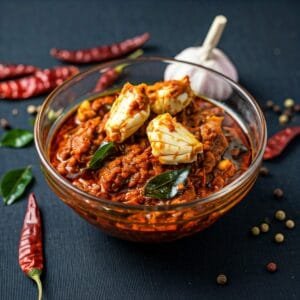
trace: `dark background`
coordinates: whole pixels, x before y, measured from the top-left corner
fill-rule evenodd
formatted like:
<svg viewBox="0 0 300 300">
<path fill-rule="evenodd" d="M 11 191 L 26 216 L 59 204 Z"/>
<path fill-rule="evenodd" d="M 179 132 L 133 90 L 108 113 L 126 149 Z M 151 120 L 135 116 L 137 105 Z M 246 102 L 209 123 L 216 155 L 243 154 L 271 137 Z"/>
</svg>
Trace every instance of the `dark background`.
<svg viewBox="0 0 300 300">
<path fill-rule="evenodd" d="M 260 178 L 249 195 L 227 215 L 209 229 L 195 236 L 171 244 L 155 245 L 141 245 L 115 239 L 107 236 L 83 220 L 62 203 L 48 188 L 40 171 L 38 157 L 33 145 L 22 150 L 0 149 L 0 175 L 12 168 L 18 168 L 31 164 L 36 178 L 32 189 L 36 194 L 43 214 L 46 266 L 43 278 L 45 299 L 283 299 L 300 299 L 300 266 L 299 253 L 300 249 L 299 228 L 288 232 L 281 223 L 272 221 L 272 231 L 257 238 L 249 236 L 249 227 L 259 223 L 266 217 L 272 218 L 274 212 L 281 207 L 299 224 L 300 201 L 299 180 L 300 140 L 293 143 L 281 158 L 266 164 L 272 174 L 266 178 Z M 228 17 L 229 23 L 219 46 L 230 55 L 239 70 L 240 82 L 251 91 L 262 106 L 268 98 L 280 104 L 286 97 L 293 97 L 299 104 L 300 94 L 300 1 L 292 1 L 116 1 L 112 0 L 102 1 L 6 1 L 0 0 L 0 61 L 29 63 L 48 68 L 58 63 L 48 55 L 50 47 L 80 48 L 117 41 L 147 31 L 151 32 L 152 38 L 145 50 L 146 55 L 173 56 L 185 47 L 201 43 L 214 16 L 221 13 Z M 19 269 L 17 258 L 18 241 L 27 202 L 23 199 L 11 206 L 0 205 L 0 299 L 36 299 L 36 288 L 33 282 L 26 278 Z M 36 105 L 42 103 L 44 96 L 32 100 L 21 102 L 0 101 L 0 117 L 6 117 L 14 127 L 30 128 L 26 106 L 32 103 Z M 270 135 L 280 129 L 276 114 L 268 112 L 266 116 Z M 226 272 L 230 281 L 227 287 L 216 286 L 215 278 L 219 272 Z M 280 270 L 274 274 L 268 274 L 264 265 L 270 261 L 276 261 Z M 278 230 L 286 235 L 286 242 L 280 246 L 271 241 Z M 285 196 L 282 200 L 273 199 L 272 190 L 278 186 L 284 188 Z M 18 107 L 19 115 L 13 117 L 10 111 Z M 293 124 L 299 124 L 299 115 Z"/>
</svg>

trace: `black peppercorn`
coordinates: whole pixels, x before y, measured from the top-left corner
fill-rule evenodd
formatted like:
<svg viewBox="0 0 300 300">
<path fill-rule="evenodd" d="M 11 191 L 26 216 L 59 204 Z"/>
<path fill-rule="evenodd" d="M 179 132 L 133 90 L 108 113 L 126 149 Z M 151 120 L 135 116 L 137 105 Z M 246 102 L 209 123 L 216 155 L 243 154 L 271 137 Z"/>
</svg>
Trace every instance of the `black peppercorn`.
<svg viewBox="0 0 300 300">
<path fill-rule="evenodd" d="M 262 166 L 259 171 L 259 174 L 263 176 L 265 176 L 269 175 L 269 171 L 266 167 Z"/>
<path fill-rule="evenodd" d="M 284 194 L 282 189 L 278 188 L 276 188 L 275 190 L 274 188 L 273 195 L 277 198 L 282 198 Z"/>
<path fill-rule="evenodd" d="M 0 125 L 4 130 L 8 130 L 12 128 L 11 127 L 9 123 L 5 118 L 1 118 L 0 121 Z"/>
<path fill-rule="evenodd" d="M 224 274 L 220 274 L 218 275 L 216 280 L 217 284 L 222 285 L 228 284 L 227 283 L 227 276 Z"/>
</svg>

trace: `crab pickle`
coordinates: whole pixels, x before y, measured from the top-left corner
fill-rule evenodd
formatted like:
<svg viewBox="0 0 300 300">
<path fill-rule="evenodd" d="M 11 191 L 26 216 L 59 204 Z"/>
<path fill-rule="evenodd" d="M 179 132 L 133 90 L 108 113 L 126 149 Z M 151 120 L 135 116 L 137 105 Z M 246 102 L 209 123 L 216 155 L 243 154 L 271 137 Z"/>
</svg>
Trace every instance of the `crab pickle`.
<svg viewBox="0 0 300 300">
<path fill-rule="evenodd" d="M 106 123 L 105 128 L 106 133 L 109 140 L 115 142 L 120 143 L 133 134 L 141 127 L 148 118 L 150 114 L 150 109 L 149 100 L 146 94 L 146 85 L 142 84 L 135 86 L 127 82 L 123 88 L 120 93 L 118 97 L 113 104 L 111 109 L 109 118 Z"/>
<path fill-rule="evenodd" d="M 198 141 L 194 135 L 187 130 L 184 126 L 177 122 L 169 113 L 165 113 L 154 118 L 149 124 L 147 128 L 147 135 L 151 145 L 152 151 L 152 155 L 158 158 L 160 163 L 164 164 L 175 165 L 181 163 L 190 163 L 196 160 L 198 154 L 203 152 L 203 147 L 202 143 Z"/>
</svg>

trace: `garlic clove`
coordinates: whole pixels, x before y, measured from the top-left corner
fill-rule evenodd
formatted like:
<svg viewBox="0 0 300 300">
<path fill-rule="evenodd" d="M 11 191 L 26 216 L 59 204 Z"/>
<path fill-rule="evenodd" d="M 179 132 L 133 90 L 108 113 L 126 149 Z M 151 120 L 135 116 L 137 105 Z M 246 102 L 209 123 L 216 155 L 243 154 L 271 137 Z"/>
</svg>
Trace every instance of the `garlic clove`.
<svg viewBox="0 0 300 300">
<path fill-rule="evenodd" d="M 146 94 L 146 85 L 142 84 L 135 86 L 128 83 L 124 85 L 124 86 L 119 95 L 113 104 L 110 113 L 109 117 L 105 125 L 105 129 L 107 136 L 110 141 L 119 142 L 123 142 L 127 138 L 137 131 L 144 123 L 148 118 L 150 114 L 150 109 L 149 100 Z"/>
</svg>

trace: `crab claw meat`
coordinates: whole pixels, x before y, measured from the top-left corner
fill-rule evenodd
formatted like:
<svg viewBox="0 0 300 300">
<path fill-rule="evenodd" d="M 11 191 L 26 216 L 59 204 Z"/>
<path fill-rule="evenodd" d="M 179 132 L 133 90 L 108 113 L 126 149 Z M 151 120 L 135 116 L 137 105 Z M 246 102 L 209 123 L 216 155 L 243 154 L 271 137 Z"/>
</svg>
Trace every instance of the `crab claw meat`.
<svg viewBox="0 0 300 300">
<path fill-rule="evenodd" d="M 113 104 L 110 113 L 110 115 L 105 125 L 106 134 L 109 140 L 119 143 L 123 142 L 127 138 L 137 131 L 144 123 L 148 118 L 150 114 L 150 108 L 149 101 L 148 97 L 146 93 L 146 85 L 142 84 L 135 86 L 128 83 L 123 87 L 118 97 Z"/>
<path fill-rule="evenodd" d="M 152 156 L 157 157 L 161 164 L 168 164 L 175 165 L 179 163 L 191 163 L 197 159 L 197 155 L 203 151 L 203 147 L 202 143 L 197 140 L 195 136 L 191 133 L 181 124 L 176 122 L 176 121 L 169 113 L 165 113 L 154 118 L 149 124 L 147 128 L 147 135 L 151 145 L 152 151 Z"/>
<path fill-rule="evenodd" d="M 153 85 L 148 87 L 147 93 L 150 99 L 151 110 L 157 114 L 169 113 L 172 115 L 174 115 L 181 111 L 188 106 L 194 97 L 193 93 L 190 86 L 189 77 L 185 76 L 182 80 L 174 80 L 159 82 Z"/>
</svg>

